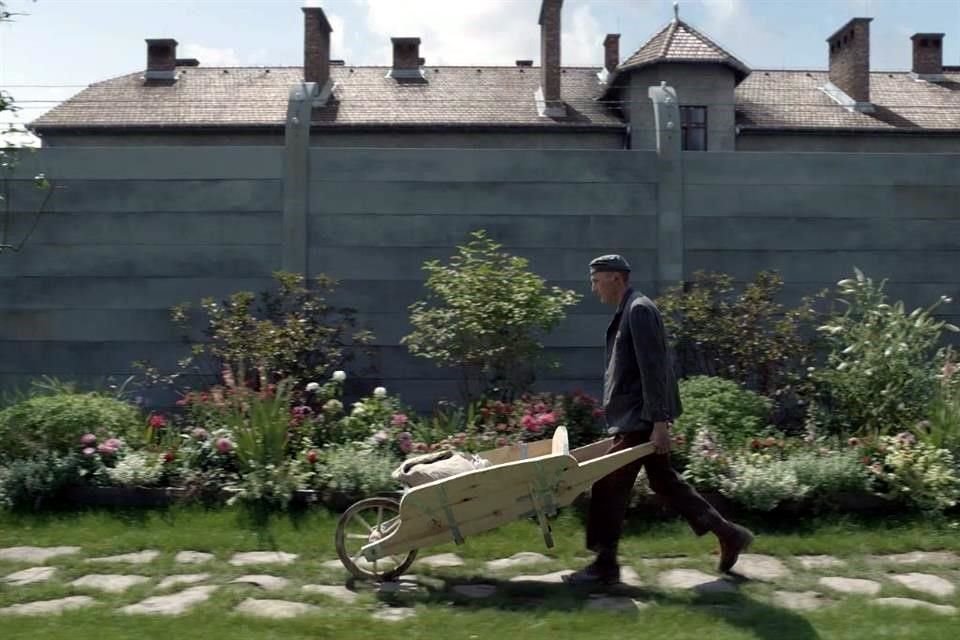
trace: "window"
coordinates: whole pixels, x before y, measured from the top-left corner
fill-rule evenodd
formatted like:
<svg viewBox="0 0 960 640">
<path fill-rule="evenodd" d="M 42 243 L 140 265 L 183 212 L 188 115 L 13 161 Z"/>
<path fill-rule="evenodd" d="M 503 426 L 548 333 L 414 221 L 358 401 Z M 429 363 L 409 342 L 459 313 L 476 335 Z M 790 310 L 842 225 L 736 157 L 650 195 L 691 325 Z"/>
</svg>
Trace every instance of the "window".
<svg viewBox="0 0 960 640">
<path fill-rule="evenodd" d="M 682 149 L 692 151 L 707 151 L 707 108 L 700 106 L 680 106 L 682 141 Z"/>
</svg>

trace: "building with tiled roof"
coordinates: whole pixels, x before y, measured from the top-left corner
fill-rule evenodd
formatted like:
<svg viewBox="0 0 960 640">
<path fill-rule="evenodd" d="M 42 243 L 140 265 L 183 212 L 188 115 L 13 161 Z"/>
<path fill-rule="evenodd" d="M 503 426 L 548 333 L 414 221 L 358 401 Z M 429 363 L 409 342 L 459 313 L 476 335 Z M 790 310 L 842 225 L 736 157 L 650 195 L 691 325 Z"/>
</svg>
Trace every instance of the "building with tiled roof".
<svg viewBox="0 0 960 640">
<path fill-rule="evenodd" d="M 319 88 L 311 118 L 312 144 L 335 146 L 465 146 L 571 148 L 654 148 L 655 142 L 653 111 L 647 90 L 665 83 L 675 89 L 680 104 L 684 147 L 689 150 L 960 151 L 960 68 L 942 65 L 942 34 L 915 34 L 911 72 L 882 72 L 869 69 L 869 18 L 855 18 L 828 38 L 829 69 L 804 71 L 753 70 L 715 42 L 677 16 L 623 61 L 619 60 L 619 34 L 609 34 L 604 42 L 604 68 L 562 67 L 560 41 L 562 0 L 544 0 L 540 17 L 542 65 L 536 68 L 529 59 L 511 67 L 428 66 L 420 55 L 419 38 L 393 38 L 393 64 L 389 67 L 358 67 L 330 59 L 330 26 L 320 8 L 305 8 L 304 67 L 208 68 L 193 60 L 177 59 L 175 40 L 148 40 L 147 70 L 95 83 L 39 118 L 32 124 L 47 145 L 90 144 L 282 144 L 290 94 L 305 81 Z"/>
</svg>

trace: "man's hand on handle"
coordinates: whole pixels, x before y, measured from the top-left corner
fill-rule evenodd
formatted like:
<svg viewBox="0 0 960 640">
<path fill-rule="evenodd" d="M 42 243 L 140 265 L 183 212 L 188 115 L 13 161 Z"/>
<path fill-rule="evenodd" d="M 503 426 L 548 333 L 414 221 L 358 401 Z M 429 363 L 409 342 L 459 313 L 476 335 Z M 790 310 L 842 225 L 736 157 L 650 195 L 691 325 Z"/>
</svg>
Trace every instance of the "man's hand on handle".
<svg viewBox="0 0 960 640">
<path fill-rule="evenodd" d="M 651 438 L 651 442 L 654 446 L 656 453 L 661 454 L 668 454 L 671 448 L 670 422 L 655 422 Z"/>
</svg>

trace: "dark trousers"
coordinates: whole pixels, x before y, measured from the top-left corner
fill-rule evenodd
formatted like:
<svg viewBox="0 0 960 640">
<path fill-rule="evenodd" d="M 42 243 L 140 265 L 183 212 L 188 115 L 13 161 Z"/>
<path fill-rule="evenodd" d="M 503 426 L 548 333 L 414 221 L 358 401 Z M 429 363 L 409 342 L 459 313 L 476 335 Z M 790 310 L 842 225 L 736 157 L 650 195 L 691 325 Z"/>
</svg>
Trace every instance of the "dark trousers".
<svg viewBox="0 0 960 640">
<path fill-rule="evenodd" d="M 726 524 L 726 520 L 671 467 L 669 454 L 650 454 L 618 469 L 595 483 L 592 489 L 587 522 L 586 545 L 588 549 L 595 552 L 615 555 L 632 489 L 641 468 L 645 469 L 651 489 L 670 507 L 684 517 L 696 535 L 702 535 Z M 647 442 L 650 438 L 650 429 L 616 435 L 607 453 L 612 453 Z"/>
</svg>

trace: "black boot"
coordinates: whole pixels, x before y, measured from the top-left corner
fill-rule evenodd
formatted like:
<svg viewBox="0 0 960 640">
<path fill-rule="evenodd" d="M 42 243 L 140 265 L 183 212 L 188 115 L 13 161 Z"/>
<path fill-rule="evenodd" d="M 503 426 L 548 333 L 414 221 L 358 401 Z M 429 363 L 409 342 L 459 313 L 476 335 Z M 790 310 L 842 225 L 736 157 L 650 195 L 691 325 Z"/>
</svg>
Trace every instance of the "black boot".
<svg viewBox="0 0 960 640">
<path fill-rule="evenodd" d="M 616 557 L 616 551 L 600 551 L 594 561 L 585 568 L 563 577 L 564 582 L 571 585 L 578 586 L 605 585 L 612 585 L 620 582 L 620 569 Z"/>
</svg>

